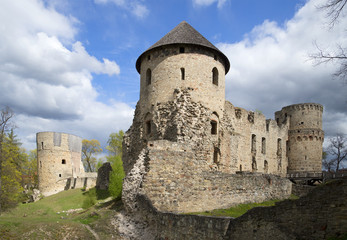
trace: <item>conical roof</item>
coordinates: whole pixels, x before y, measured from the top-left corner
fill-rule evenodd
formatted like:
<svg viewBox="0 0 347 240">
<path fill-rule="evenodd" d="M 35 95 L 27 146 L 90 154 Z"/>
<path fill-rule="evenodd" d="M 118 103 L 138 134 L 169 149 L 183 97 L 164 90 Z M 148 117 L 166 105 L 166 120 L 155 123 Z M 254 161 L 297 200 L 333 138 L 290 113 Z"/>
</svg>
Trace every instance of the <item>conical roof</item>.
<svg viewBox="0 0 347 240">
<path fill-rule="evenodd" d="M 185 21 L 183 21 L 173 29 L 157 42 L 140 55 L 136 62 L 136 68 L 139 73 L 140 71 L 141 59 L 144 54 L 153 49 L 165 46 L 167 45 L 180 44 L 199 45 L 210 49 L 214 51 L 221 56 L 225 63 L 225 72 L 227 73 L 230 67 L 230 63 L 227 57 L 217 48 L 204 37 L 196 30 L 189 24 Z"/>
</svg>

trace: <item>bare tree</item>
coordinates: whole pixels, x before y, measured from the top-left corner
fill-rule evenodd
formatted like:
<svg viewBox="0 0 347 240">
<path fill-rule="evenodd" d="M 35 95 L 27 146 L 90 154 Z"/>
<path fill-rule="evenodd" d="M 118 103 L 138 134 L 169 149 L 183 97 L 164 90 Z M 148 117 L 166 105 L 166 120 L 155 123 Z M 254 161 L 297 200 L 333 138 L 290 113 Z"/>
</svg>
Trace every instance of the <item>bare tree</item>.
<svg viewBox="0 0 347 240">
<path fill-rule="evenodd" d="M 8 107 L 6 107 L 2 109 L 0 115 L 0 197 L 1 195 L 1 186 L 2 167 L 3 159 L 3 142 L 5 135 L 5 134 L 10 128 L 11 122 L 10 124 L 11 119 L 14 115 L 13 111 Z M 0 203 L 0 215 L 1 213 L 1 201 Z"/>
<path fill-rule="evenodd" d="M 336 172 L 338 172 L 340 167 L 341 166 L 343 162 L 347 160 L 347 136 L 340 133 L 339 132 L 336 136 L 330 139 L 330 143 L 327 149 L 327 152 L 333 157 L 330 159 L 331 165 L 337 166 L 336 167 Z"/>
<path fill-rule="evenodd" d="M 343 80 L 347 83 L 347 48 L 340 44 L 336 43 L 336 50 L 333 52 L 328 52 L 323 50 L 319 47 L 317 43 L 315 43 L 318 52 L 309 56 L 314 60 L 316 65 L 329 62 L 339 64 L 339 69 L 332 75 Z M 320 6 L 317 8 L 326 12 L 326 16 L 329 20 L 330 29 L 337 23 L 343 12 L 347 3 L 347 0 L 327 0 L 326 4 Z"/>
</svg>

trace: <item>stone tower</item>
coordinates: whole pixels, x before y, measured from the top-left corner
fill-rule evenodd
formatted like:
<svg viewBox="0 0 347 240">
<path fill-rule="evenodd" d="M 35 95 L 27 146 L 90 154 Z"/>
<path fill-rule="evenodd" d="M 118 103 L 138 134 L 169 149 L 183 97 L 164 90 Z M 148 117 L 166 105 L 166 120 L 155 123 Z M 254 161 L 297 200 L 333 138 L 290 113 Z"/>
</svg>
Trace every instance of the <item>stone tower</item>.
<svg viewBox="0 0 347 240">
<path fill-rule="evenodd" d="M 225 97 L 225 75 L 231 66 L 226 56 L 191 26 L 187 22 L 183 21 L 156 43 L 140 55 L 136 63 L 137 70 L 140 74 L 140 97 L 139 104 L 142 112 L 146 114 L 151 112 L 151 107 L 157 103 L 164 103 L 173 100 L 175 89 L 179 89 L 190 88 L 192 101 L 200 102 L 205 106 L 213 110 L 221 117 L 223 116 Z"/>
<path fill-rule="evenodd" d="M 289 120 L 289 126 L 287 148 L 288 166 L 287 173 L 310 172 L 322 172 L 322 143 L 324 139 L 324 133 L 322 129 L 322 120 L 323 106 L 316 103 L 303 103 L 301 104 L 296 104 L 288 106 L 282 108 L 282 110 L 275 113 L 276 122 L 277 121 L 279 125 Z"/>
<path fill-rule="evenodd" d="M 71 178 L 76 178 L 84 175 L 84 169 L 81 160 L 82 139 L 80 137 L 65 133 L 49 132 L 40 132 L 36 134 L 37 147 L 38 165 L 39 189 L 43 195 L 48 196 L 64 190 L 69 183 L 68 181 L 71 181 Z"/>
</svg>

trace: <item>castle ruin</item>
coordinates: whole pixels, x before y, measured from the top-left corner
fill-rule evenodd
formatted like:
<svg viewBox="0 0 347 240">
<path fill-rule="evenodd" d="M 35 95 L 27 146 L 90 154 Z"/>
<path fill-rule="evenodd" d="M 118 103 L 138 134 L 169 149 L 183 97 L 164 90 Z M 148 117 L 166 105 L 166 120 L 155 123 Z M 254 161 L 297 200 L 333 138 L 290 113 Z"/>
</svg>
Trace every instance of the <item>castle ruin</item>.
<svg viewBox="0 0 347 240">
<path fill-rule="evenodd" d="M 321 157 L 324 134 L 322 130 L 322 115 L 323 107 L 319 104 L 313 103 L 293 104 L 275 113 L 275 120 L 265 118 L 262 113 L 249 111 L 235 106 L 225 100 L 225 74 L 229 71 L 230 63 L 226 56 L 186 22 L 182 22 L 156 43 L 139 56 L 135 66 L 140 75 L 140 98 L 137 104 L 132 126 L 125 134 L 123 144 L 123 159 L 126 176 L 123 186 L 123 201 L 127 210 L 131 212 L 139 208 L 137 199 L 142 196 L 149 200 L 158 211 L 181 212 L 194 212 L 226 207 L 241 203 L 264 201 L 270 199 L 283 199 L 291 194 L 291 182 L 285 177 L 289 174 L 321 172 Z"/>
<path fill-rule="evenodd" d="M 45 197 L 71 188 L 78 188 L 95 186 L 96 180 L 96 173 L 85 173 L 81 158 L 82 140 L 80 137 L 73 135 L 64 133 L 52 132 L 40 132 L 36 134 L 38 166 L 38 174 L 39 190 Z"/>
</svg>

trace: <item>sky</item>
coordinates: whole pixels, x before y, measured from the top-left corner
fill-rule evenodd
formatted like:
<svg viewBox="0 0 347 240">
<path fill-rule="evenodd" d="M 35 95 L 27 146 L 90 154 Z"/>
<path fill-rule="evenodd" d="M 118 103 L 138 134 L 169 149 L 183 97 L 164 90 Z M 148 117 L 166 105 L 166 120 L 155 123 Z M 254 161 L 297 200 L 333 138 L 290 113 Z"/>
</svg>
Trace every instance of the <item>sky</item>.
<svg viewBox="0 0 347 240">
<path fill-rule="evenodd" d="M 14 112 L 15 132 L 27 150 L 36 149 L 36 133 L 44 131 L 66 132 L 87 139 L 98 139 L 104 148 L 110 133 L 128 129 L 132 122 L 134 110 L 139 97 L 139 75 L 136 70 L 135 63 L 140 54 L 160 39 L 182 21 L 186 21 L 217 47 L 229 58 L 231 65 L 230 71 L 226 76 L 226 98 L 235 106 L 255 111 L 259 110 L 269 118 L 274 118 L 274 112 L 288 105 L 306 102 L 320 103 L 324 106 L 323 129 L 327 140 L 338 132 L 347 133 L 347 84 L 331 76 L 338 68 L 338 64 L 323 64 L 316 66 L 309 56 L 317 52 L 317 46 L 321 49 L 329 51 L 336 49 L 337 44 L 347 46 L 347 14 L 346 10 L 332 29 L 324 12 L 318 9 L 324 0 L 168 0 L 162 1 L 152 0 L 0 0 L 0 107 L 9 106 Z"/>
</svg>

